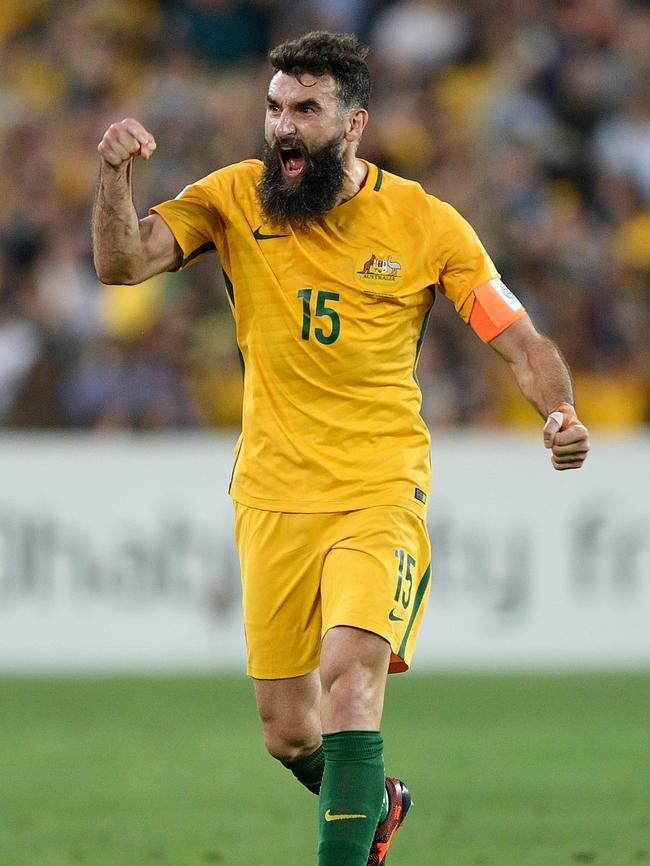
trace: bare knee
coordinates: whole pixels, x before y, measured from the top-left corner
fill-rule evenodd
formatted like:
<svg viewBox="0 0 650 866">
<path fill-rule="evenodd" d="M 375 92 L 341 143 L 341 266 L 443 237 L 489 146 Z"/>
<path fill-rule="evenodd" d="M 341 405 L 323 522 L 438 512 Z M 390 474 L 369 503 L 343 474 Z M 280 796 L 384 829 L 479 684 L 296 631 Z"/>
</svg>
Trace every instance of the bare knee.
<svg viewBox="0 0 650 866">
<path fill-rule="evenodd" d="M 320 698 L 320 685 L 317 673 L 313 673 L 298 678 L 268 681 L 256 680 L 255 687 L 258 710 L 263 727 L 264 740 L 267 751 L 279 761 L 290 762 L 310 754 L 317 749 L 321 741 Z"/>
<path fill-rule="evenodd" d="M 314 724 L 314 719 L 294 719 L 290 721 L 286 719 L 277 718 L 271 715 L 261 715 L 265 747 L 270 755 L 280 761 L 287 763 L 313 753 L 318 747 L 321 741 L 320 728 L 320 723 Z"/>
</svg>

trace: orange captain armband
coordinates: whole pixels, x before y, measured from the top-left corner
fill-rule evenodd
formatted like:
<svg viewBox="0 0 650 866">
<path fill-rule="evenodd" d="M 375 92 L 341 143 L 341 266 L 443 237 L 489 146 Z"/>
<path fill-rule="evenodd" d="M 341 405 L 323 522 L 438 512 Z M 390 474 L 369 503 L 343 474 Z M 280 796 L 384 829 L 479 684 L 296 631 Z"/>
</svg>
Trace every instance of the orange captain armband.
<svg viewBox="0 0 650 866">
<path fill-rule="evenodd" d="M 501 333 L 513 323 L 524 316 L 526 312 L 523 306 L 513 293 L 508 289 L 500 279 L 494 278 L 474 289 L 474 302 L 468 323 L 483 341 L 489 342 Z"/>
</svg>

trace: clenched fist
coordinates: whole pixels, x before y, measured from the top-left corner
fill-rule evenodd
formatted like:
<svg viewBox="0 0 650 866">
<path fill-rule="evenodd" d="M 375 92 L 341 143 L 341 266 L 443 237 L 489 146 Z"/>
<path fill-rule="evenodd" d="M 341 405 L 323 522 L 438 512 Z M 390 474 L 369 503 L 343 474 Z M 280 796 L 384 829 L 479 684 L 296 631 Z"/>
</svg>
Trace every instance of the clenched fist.
<svg viewBox="0 0 650 866">
<path fill-rule="evenodd" d="M 132 118 L 126 118 L 109 126 L 97 148 L 100 155 L 106 162 L 115 168 L 118 168 L 134 156 L 139 155 L 146 160 L 150 158 L 157 146 L 153 136 L 136 120 Z"/>
<path fill-rule="evenodd" d="M 543 429 L 544 443 L 546 448 L 551 450 L 551 461 L 556 470 L 576 469 L 581 468 L 590 449 L 588 429 L 578 420 L 574 407 L 567 403 L 561 403 L 550 413 Z"/>
</svg>

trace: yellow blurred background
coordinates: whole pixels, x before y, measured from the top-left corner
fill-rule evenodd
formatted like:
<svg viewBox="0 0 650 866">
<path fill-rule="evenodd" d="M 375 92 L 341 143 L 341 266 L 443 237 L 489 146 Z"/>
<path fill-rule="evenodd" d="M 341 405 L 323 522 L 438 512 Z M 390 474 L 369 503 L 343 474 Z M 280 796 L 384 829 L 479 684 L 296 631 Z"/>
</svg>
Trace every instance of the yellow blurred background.
<svg viewBox="0 0 650 866">
<path fill-rule="evenodd" d="M 434 0 L 248 0 L 2 0 L 0 36 L 0 426 L 16 429 L 156 430 L 239 426 L 242 374 L 218 261 L 214 256 L 179 275 L 162 275 L 137 288 L 101 286 L 92 270 L 90 216 L 98 166 L 97 144 L 110 122 L 133 115 L 155 134 L 159 148 L 150 163 L 135 166 L 135 197 L 139 211 L 178 193 L 185 185 L 219 167 L 260 153 L 268 66 L 265 57 L 270 46 L 312 28 L 353 31 L 370 44 L 374 87 L 370 125 L 359 154 L 389 170 L 419 181 L 431 193 L 452 203 L 475 226 L 508 286 L 521 298 L 539 328 L 558 342 L 575 375 L 580 416 L 598 430 L 633 430 L 650 422 L 650 11 L 647 4 L 630 0 L 473 0 L 460 4 Z M 419 364 L 424 416 L 431 428 L 539 426 L 538 418 L 518 394 L 505 366 L 467 330 L 442 298 L 434 310 Z"/>
</svg>

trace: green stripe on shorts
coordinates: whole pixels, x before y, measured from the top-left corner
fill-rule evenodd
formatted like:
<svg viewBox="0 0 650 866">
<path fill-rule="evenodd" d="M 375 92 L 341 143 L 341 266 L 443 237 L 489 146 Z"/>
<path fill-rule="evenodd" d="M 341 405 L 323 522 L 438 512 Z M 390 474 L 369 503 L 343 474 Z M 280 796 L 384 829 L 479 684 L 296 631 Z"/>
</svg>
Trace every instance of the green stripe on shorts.
<svg viewBox="0 0 650 866">
<path fill-rule="evenodd" d="M 431 564 L 429 563 L 421 579 L 417 589 L 412 611 L 409 620 L 402 642 L 397 653 L 397 655 L 403 658 L 411 631 L 429 583 L 430 579 Z"/>
</svg>

